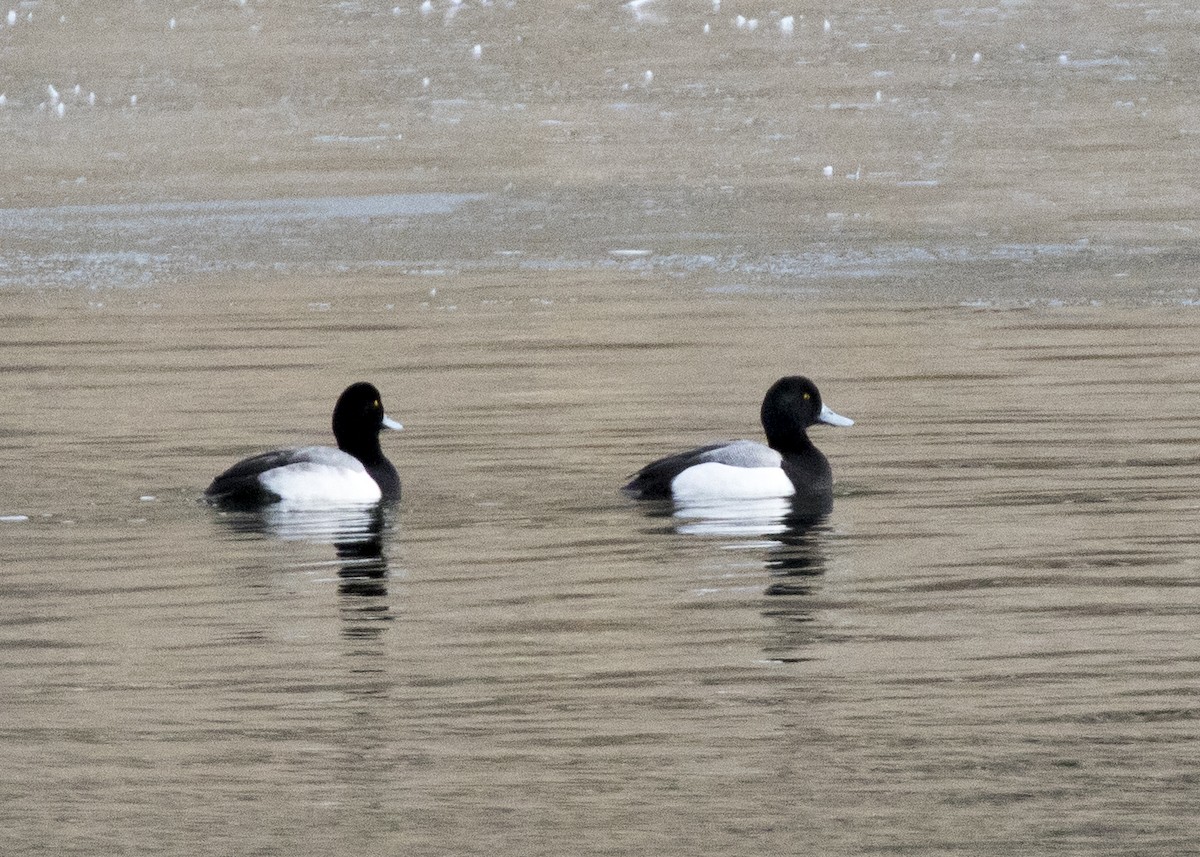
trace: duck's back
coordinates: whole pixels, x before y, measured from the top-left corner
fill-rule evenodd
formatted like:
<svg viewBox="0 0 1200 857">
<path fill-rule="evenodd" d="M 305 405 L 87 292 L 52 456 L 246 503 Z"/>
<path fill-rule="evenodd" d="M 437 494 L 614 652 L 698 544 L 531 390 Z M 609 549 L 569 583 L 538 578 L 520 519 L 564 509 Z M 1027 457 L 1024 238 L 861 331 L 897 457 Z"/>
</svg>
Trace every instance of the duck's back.
<svg viewBox="0 0 1200 857">
<path fill-rule="evenodd" d="M 746 474 L 741 471 L 780 467 L 781 457 L 779 453 L 760 443 L 746 440 L 737 440 L 711 444 L 662 458 L 642 468 L 624 489 L 644 499 L 671 498 L 679 489 L 694 490 L 690 484 L 681 484 L 677 481 L 682 476 L 685 483 L 695 482 L 699 485 L 707 482 L 724 481 L 761 480 L 768 477 L 761 473 Z M 770 495 L 777 496 L 781 486 Z"/>
<path fill-rule="evenodd" d="M 340 450 L 323 446 L 311 446 L 263 453 L 242 460 L 214 479 L 205 492 L 205 497 L 218 505 L 238 507 L 277 503 L 296 506 L 373 503 L 382 497 L 381 487 L 358 459 Z"/>
</svg>

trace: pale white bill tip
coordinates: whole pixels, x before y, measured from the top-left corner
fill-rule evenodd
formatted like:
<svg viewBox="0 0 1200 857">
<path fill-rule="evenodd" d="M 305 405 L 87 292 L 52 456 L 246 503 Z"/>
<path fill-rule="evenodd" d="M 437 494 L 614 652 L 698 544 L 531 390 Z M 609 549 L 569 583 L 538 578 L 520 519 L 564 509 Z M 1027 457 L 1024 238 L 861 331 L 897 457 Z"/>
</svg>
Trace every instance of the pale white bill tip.
<svg viewBox="0 0 1200 857">
<path fill-rule="evenodd" d="M 828 406 L 823 404 L 818 419 L 821 422 L 836 426 L 848 427 L 854 425 L 854 420 L 840 415 L 831 410 Z"/>
<path fill-rule="evenodd" d="M 403 426 L 401 423 L 392 419 L 385 414 L 382 418 L 382 426 L 388 429 L 395 430 L 402 430 Z"/>
</svg>

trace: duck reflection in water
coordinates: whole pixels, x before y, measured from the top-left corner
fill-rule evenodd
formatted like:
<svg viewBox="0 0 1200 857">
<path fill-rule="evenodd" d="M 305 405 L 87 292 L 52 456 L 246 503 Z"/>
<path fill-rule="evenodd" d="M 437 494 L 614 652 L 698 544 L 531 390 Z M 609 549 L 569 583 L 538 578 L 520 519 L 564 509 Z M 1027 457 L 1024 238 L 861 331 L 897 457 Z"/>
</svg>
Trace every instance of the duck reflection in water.
<svg viewBox="0 0 1200 857">
<path fill-rule="evenodd" d="M 763 650 L 768 660 L 787 663 L 810 660 L 799 653 L 814 643 L 830 638 L 829 627 L 816 621 L 820 606 L 820 581 L 827 571 L 826 543 L 832 531 L 821 518 L 797 518 L 786 532 L 777 535 L 764 563 L 770 579 L 764 591 L 761 609 L 763 616 L 772 620 L 773 632 Z"/>
<path fill-rule="evenodd" d="M 832 503 L 815 504 L 789 497 L 767 498 L 687 504 L 674 504 L 670 506 L 670 515 L 677 522 L 673 529 L 681 534 L 723 536 L 755 536 L 782 535 L 798 530 L 805 530 L 821 523 L 831 509 Z"/>
<path fill-rule="evenodd" d="M 221 513 L 219 520 L 232 531 L 286 541 L 298 541 L 319 544 L 331 544 L 339 561 L 339 594 L 350 599 L 342 605 L 348 611 L 345 618 L 351 623 L 345 632 L 351 636 L 370 636 L 381 630 L 378 626 L 364 626 L 363 622 L 390 621 L 392 617 L 387 603 L 379 600 L 388 594 L 389 565 L 383 550 L 383 533 L 391 527 L 390 509 L 377 504 L 320 509 L 291 509 L 269 506 L 251 510 Z"/>
<path fill-rule="evenodd" d="M 832 531 L 827 522 L 828 506 L 796 502 L 792 497 L 675 507 L 672 503 L 642 504 L 648 517 L 671 521 L 662 531 L 697 537 L 714 537 L 722 547 L 739 550 L 739 557 L 745 557 L 747 552 L 762 551 L 764 569 L 768 576 L 759 607 L 763 615 L 772 621 L 772 630 L 763 648 L 767 660 L 779 662 L 797 662 L 809 659 L 798 653 L 811 644 L 828 638 L 828 629 L 815 622 L 820 591 L 820 580 L 827 570 L 826 544 Z"/>
</svg>

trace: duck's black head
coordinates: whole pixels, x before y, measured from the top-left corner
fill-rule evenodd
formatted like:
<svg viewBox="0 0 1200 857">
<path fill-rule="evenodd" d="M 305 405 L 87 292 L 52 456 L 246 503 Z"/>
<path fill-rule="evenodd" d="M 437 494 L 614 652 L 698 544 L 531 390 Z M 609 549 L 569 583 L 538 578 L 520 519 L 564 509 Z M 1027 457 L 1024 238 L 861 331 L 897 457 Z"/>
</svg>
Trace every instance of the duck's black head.
<svg viewBox="0 0 1200 857">
<path fill-rule="evenodd" d="M 819 390 L 811 380 L 802 376 L 789 376 L 780 379 L 768 390 L 764 398 L 760 414 L 762 423 L 770 446 L 781 451 L 806 447 L 809 443 L 806 433 L 807 428 L 818 423 L 840 426 L 852 425 L 853 421 L 837 414 L 824 405 Z"/>
<path fill-rule="evenodd" d="M 378 436 L 382 429 L 401 429 L 401 424 L 389 418 L 384 411 L 380 393 L 374 385 L 366 382 L 359 382 L 348 387 L 340 396 L 333 411 L 332 426 L 339 448 L 365 461 L 363 454 L 370 458 L 379 451 Z"/>
</svg>

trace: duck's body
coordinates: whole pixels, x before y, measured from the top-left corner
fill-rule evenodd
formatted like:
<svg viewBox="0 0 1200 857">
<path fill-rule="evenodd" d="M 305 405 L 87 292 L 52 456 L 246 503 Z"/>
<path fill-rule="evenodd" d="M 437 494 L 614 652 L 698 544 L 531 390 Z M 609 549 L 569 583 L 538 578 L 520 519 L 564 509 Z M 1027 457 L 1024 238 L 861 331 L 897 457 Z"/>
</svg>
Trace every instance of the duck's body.
<svg viewBox="0 0 1200 857">
<path fill-rule="evenodd" d="M 274 504 L 310 508 L 394 502 L 399 499 L 401 487 L 399 475 L 379 446 L 379 433 L 383 428 L 398 429 L 402 427 L 384 414 L 378 390 L 370 384 L 358 383 L 345 390 L 334 408 L 333 426 L 339 447 L 313 446 L 276 450 L 255 455 L 238 462 L 213 480 L 204 493 L 208 501 L 221 506 L 251 508 Z"/>
<path fill-rule="evenodd" d="M 817 388 L 806 378 L 795 376 L 781 379 L 769 389 L 763 401 L 761 417 L 769 445 L 746 440 L 716 443 L 661 458 L 641 469 L 624 489 L 642 499 L 671 499 L 680 504 L 790 497 L 818 506 L 831 505 L 833 480 L 829 462 L 807 437 L 806 428 L 821 422 L 833 425 L 852 425 L 853 421 L 839 415 L 822 404 Z"/>
</svg>

